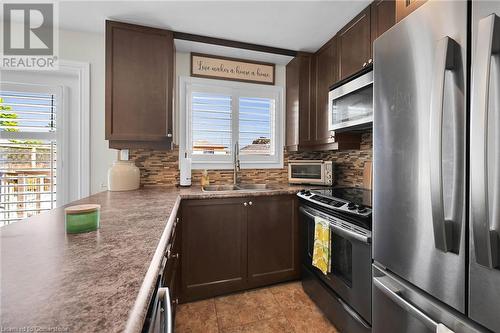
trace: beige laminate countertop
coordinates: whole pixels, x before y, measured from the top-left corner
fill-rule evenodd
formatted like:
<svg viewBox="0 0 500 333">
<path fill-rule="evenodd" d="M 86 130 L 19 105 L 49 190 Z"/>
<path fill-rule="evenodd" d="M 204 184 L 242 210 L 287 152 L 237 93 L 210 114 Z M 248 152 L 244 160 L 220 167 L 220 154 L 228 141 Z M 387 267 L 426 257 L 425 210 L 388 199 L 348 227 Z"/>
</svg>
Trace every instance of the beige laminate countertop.
<svg viewBox="0 0 500 333">
<path fill-rule="evenodd" d="M 303 186 L 284 186 L 274 189 L 262 191 L 202 192 L 199 186 L 188 188 L 151 187 L 129 192 L 102 192 L 70 204 L 101 204 L 100 230 L 94 232 L 70 235 L 65 233 L 64 207 L 0 228 L 0 328 L 4 331 L 27 331 L 74 332 L 140 332 L 154 286 L 154 280 L 160 269 L 161 261 L 181 200 L 213 198 L 259 196 L 297 193 Z"/>
</svg>

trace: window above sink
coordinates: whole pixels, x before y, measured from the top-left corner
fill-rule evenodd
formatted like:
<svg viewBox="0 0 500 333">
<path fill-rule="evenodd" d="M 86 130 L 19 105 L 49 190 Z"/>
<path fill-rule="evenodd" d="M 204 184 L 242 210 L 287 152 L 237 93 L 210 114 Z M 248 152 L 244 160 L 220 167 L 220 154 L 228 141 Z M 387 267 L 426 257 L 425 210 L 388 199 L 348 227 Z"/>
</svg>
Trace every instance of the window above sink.
<svg viewBox="0 0 500 333">
<path fill-rule="evenodd" d="M 180 153 L 182 157 L 186 151 L 192 156 L 192 169 L 233 169 L 234 145 L 238 142 L 240 159 L 242 168 L 283 168 L 283 91 L 282 87 L 187 77 L 180 77 L 179 99 L 180 119 L 179 133 Z"/>
</svg>

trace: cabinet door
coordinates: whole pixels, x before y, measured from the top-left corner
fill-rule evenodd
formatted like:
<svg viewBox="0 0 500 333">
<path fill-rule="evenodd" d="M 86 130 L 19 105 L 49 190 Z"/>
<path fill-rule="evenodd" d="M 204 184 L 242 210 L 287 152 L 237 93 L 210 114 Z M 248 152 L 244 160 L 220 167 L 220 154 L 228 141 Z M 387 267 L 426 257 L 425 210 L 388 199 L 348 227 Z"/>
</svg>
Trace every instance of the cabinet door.
<svg viewBox="0 0 500 333">
<path fill-rule="evenodd" d="M 238 198 L 230 199 L 188 200 L 182 203 L 182 254 L 181 258 L 182 282 L 182 301 L 188 301 L 215 296 L 240 290 L 246 287 L 247 265 L 246 210 L 243 204 L 244 200 Z"/>
<path fill-rule="evenodd" d="M 171 141 L 172 133 L 172 117 L 174 54 L 173 33 L 170 31 L 110 21 L 106 21 L 106 139 L 110 141 L 110 146 L 114 147 L 113 142 L 123 141 L 132 143 L 143 142 L 156 142 L 158 147 L 158 143 Z M 116 147 L 121 149 L 123 145 L 117 143 Z M 171 146 L 166 144 L 166 149 Z"/>
<path fill-rule="evenodd" d="M 375 0 L 371 5 L 371 39 L 373 44 L 374 40 L 380 36 L 386 31 L 393 26 L 396 22 L 396 15 L 395 0 Z"/>
<path fill-rule="evenodd" d="M 368 7 L 343 28 L 338 34 L 339 52 L 339 63 L 340 79 L 344 79 L 354 74 L 366 66 L 371 58 L 370 7 Z"/>
<path fill-rule="evenodd" d="M 311 104 L 312 98 L 312 87 L 313 83 L 312 72 L 312 65 L 313 55 L 308 53 L 301 53 L 289 62 L 286 67 L 286 83 L 287 87 L 286 92 L 286 146 L 289 151 L 296 151 L 300 145 L 309 145 L 314 138 L 311 131 L 311 124 L 314 120 L 313 107 Z"/>
<path fill-rule="evenodd" d="M 334 138 L 328 127 L 329 123 L 328 116 L 328 99 L 329 87 L 333 85 L 337 80 L 338 74 L 338 68 L 336 59 L 337 47 L 337 40 L 335 36 L 315 54 L 316 60 L 316 114 L 315 112 L 316 119 L 315 123 L 316 127 L 315 134 L 316 132 L 315 143 L 318 144 L 334 143 Z"/>
<path fill-rule="evenodd" d="M 297 200 L 293 194 L 285 196 L 280 196 L 249 198 L 248 213 L 248 276 L 249 287 L 255 287 L 298 278 L 300 274 L 299 263 L 299 250 Z"/>
<path fill-rule="evenodd" d="M 299 139 L 299 93 L 300 63 L 300 59 L 295 56 L 286 66 L 286 146 L 289 151 L 295 151 L 298 149 Z"/>
<path fill-rule="evenodd" d="M 314 134 L 312 131 L 313 125 L 312 125 L 315 120 L 314 115 L 314 106 L 312 102 L 314 94 L 313 90 L 314 82 L 313 72 L 314 58 L 312 54 L 308 54 L 299 56 L 300 61 L 299 84 L 299 129 L 299 146 L 306 146 L 311 144 L 314 139 Z"/>
</svg>

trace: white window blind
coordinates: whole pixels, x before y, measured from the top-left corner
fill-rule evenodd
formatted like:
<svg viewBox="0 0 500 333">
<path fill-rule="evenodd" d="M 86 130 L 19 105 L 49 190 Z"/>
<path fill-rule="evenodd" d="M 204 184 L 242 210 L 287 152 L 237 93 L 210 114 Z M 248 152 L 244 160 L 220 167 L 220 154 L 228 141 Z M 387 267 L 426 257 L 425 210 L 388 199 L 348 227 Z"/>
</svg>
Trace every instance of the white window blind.
<svg viewBox="0 0 500 333">
<path fill-rule="evenodd" d="M 275 138 L 274 133 L 274 107 L 275 103 L 274 99 L 266 98 L 258 98 L 247 97 L 239 99 L 239 146 L 241 155 L 274 155 L 274 142 Z"/>
<path fill-rule="evenodd" d="M 0 226 L 8 224 L 56 207 L 57 150 L 56 137 L 56 106 L 56 98 L 54 94 L 48 93 L 36 93 L 25 91 L 10 91 L 0 90 Z"/>
<path fill-rule="evenodd" d="M 229 155 L 231 150 L 232 132 L 232 101 L 231 96 L 220 94 L 216 94 L 193 92 L 192 97 L 192 151 L 193 155 Z"/>
</svg>

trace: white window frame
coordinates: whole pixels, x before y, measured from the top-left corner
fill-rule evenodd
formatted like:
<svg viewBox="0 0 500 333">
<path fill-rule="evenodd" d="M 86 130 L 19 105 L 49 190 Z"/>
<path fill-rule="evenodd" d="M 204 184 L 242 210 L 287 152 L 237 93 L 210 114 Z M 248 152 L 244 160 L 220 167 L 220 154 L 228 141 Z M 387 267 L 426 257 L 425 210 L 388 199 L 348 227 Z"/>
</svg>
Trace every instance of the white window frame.
<svg viewBox="0 0 500 333">
<path fill-rule="evenodd" d="M 57 184 L 56 191 L 56 198 L 57 206 L 61 206 L 67 202 L 67 197 L 69 189 L 69 180 L 68 173 L 64 165 L 68 159 L 69 152 L 66 143 L 68 140 L 68 133 L 65 129 L 67 128 L 67 116 L 64 114 L 67 109 L 67 100 L 64 92 L 65 88 L 61 86 L 7 82 L 2 82 L 0 86 L 0 90 L 20 93 L 51 94 L 55 96 L 56 112 L 56 132 L 0 132 L 0 138 L 5 139 L 17 140 L 30 139 L 39 140 L 56 141 L 56 150 L 57 154 L 56 173 Z"/>
<path fill-rule="evenodd" d="M 283 139 L 284 132 L 283 87 L 277 86 L 269 86 L 256 84 L 189 77 L 187 76 L 179 76 L 179 112 L 180 110 L 179 125 L 180 132 L 179 139 L 179 159 L 184 158 L 186 152 L 191 153 L 190 150 L 192 146 L 191 101 L 191 96 L 193 92 L 198 92 L 228 94 L 232 96 L 232 133 L 231 137 L 232 141 L 231 153 L 227 155 L 192 155 L 192 169 L 233 169 L 234 147 L 239 138 L 239 117 L 235 116 L 240 97 L 245 97 L 270 98 L 275 100 L 274 121 L 276 126 L 272 126 L 274 142 L 274 155 L 260 155 L 256 154 L 248 155 L 240 155 L 241 168 L 245 169 L 278 168 L 283 168 Z"/>
<path fill-rule="evenodd" d="M 65 147 L 61 147 L 60 153 L 66 155 L 66 162 L 77 160 L 77 166 L 68 170 L 68 163 L 63 167 L 67 173 L 66 177 L 71 180 L 71 186 L 67 186 L 63 190 L 62 185 L 56 189 L 61 191 L 57 198 L 57 207 L 72 201 L 86 197 L 90 195 L 90 172 L 91 166 L 90 143 L 90 63 L 84 62 L 60 59 L 59 62 L 59 69 L 50 72 L 55 76 L 47 76 L 42 80 L 39 78 L 33 79 L 33 83 L 29 82 L 24 76 L 32 72 L 40 74 L 49 72 L 40 70 L 27 71 L 8 69 L 4 71 L 16 73 L 23 76 L 7 81 L 0 80 L 0 89 L 5 84 L 22 84 L 57 87 L 62 90 L 63 99 L 61 103 L 64 107 L 56 111 L 64 112 L 63 116 L 65 124 L 59 123 L 65 127 L 63 142 L 66 142 Z M 63 85 L 53 84 L 50 82 L 58 82 L 57 76 L 74 78 L 75 85 L 70 87 Z M 59 183 L 69 184 L 69 180 L 64 181 L 62 176 Z M 70 125 L 77 130 L 69 131 Z M 60 158 L 65 158 L 61 154 Z"/>
</svg>

